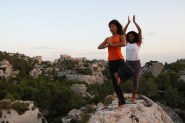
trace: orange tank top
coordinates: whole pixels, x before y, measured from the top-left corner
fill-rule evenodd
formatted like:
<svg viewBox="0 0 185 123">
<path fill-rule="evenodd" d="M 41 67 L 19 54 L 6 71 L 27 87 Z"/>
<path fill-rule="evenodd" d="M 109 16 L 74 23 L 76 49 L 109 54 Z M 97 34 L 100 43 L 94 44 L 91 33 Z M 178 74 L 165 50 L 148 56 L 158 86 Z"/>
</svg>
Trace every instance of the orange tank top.
<svg viewBox="0 0 185 123">
<path fill-rule="evenodd" d="M 123 59 L 124 59 L 124 58 L 121 52 L 121 47 L 108 47 L 108 61 L 116 60 Z M 112 43 L 115 44 L 120 42 L 120 35 L 116 35 L 118 36 L 112 37 Z"/>
</svg>

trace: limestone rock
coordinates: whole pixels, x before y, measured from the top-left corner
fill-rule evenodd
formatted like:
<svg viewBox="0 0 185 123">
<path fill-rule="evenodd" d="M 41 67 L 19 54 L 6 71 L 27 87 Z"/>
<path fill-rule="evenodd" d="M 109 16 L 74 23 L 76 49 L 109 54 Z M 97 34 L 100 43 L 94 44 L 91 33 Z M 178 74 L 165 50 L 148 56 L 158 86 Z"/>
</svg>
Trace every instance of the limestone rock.
<svg viewBox="0 0 185 123">
<path fill-rule="evenodd" d="M 130 98 L 133 95 L 129 94 L 125 94 L 126 102 L 123 109 L 122 107 L 119 111 L 114 108 L 118 106 L 118 99 L 114 97 L 116 96 L 111 95 L 106 98 L 114 98 L 112 102 L 108 105 L 106 106 L 105 107 L 103 103 L 98 103 L 96 107 L 96 105 L 88 105 L 79 109 L 74 109 L 70 111 L 66 117 L 62 118 L 62 122 L 65 123 L 69 123 L 73 120 L 71 119 L 80 120 L 81 118 L 81 114 L 87 113 L 90 117 L 88 121 L 88 123 L 173 123 L 172 119 L 168 116 L 168 115 L 159 105 L 148 98 L 146 96 L 140 95 L 136 101 L 136 103 L 131 103 Z"/>
<path fill-rule="evenodd" d="M 61 54 L 59 60 L 60 62 L 68 60 L 74 60 L 74 58 L 73 58 L 69 55 L 65 54 Z"/>
<path fill-rule="evenodd" d="M 2 70 L 0 70 L 0 78 L 4 76 L 4 71 Z"/>
<path fill-rule="evenodd" d="M 75 92 L 79 94 L 85 94 L 87 92 L 87 88 L 85 84 L 73 84 L 70 88 Z"/>
<path fill-rule="evenodd" d="M 99 102 L 97 105 L 96 111 L 97 111 L 101 110 L 105 108 L 105 105 L 103 103 Z"/>
<path fill-rule="evenodd" d="M 102 110 L 100 110 L 94 113 L 90 118 L 88 123 L 173 123 L 172 119 L 171 119 L 165 111 L 157 104 L 148 98 L 144 96 L 141 96 L 137 101 L 136 99 L 136 104 L 129 103 L 129 101 L 127 101 L 127 104 L 124 105 L 124 108 L 119 109 L 121 110 L 116 110 L 115 108 L 118 104 L 118 99 L 114 99 L 112 103 L 106 108 Z M 132 96 L 127 94 L 124 96 L 129 100 L 129 98 L 127 98 Z"/>
<path fill-rule="evenodd" d="M 94 75 L 85 75 L 75 74 L 63 73 L 59 73 L 59 76 L 63 76 L 64 75 L 68 78 L 66 79 L 72 80 L 83 81 L 87 83 L 88 84 L 93 84 L 97 83 L 98 84 L 102 84 L 104 82 L 104 78 L 101 77 L 103 76 L 96 75 L 92 76 Z"/>
<path fill-rule="evenodd" d="M 179 115 L 173 111 L 173 109 L 160 103 L 156 103 L 159 105 L 160 105 L 163 110 L 170 116 L 173 121 L 173 123 L 183 123 L 183 122 Z"/>
<path fill-rule="evenodd" d="M 94 98 L 94 95 L 91 95 L 91 94 L 87 92 L 87 86 L 84 84 L 73 84 L 70 88 L 76 93 L 82 95 L 82 97 L 87 97 Z"/>
<path fill-rule="evenodd" d="M 37 78 L 42 72 L 39 68 L 33 68 L 35 69 L 31 70 L 29 74 L 33 77 Z"/>
<path fill-rule="evenodd" d="M 182 79 L 185 83 L 185 70 L 184 71 L 180 71 L 179 73 L 181 81 Z"/>
<path fill-rule="evenodd" d="M 68 55 L 64 54 L 66 55 L 61 55 L 59 59 L 59 64 L 58 62 L 54 62 L 57 63 L 57 66 L 61 66 L 60 62 L 66 61 L 63 64 L 63 68 L 60 67 L 60 72 L 58 72 L 58 75 L 59 77 L 66 76 L 67 79 L 72 80 L 82 81 L 87 83 L 88 84 L 93 84 L 97 83 L 98 84 L 102 84 L 106 79 L 102 73 L 103 70 L 105 70 L 107 64 L 105 60 L 96 60 L 88 61 L 85 57 L 79 58 L 74 58 L 69 55 Z M 65 68 L 65 63 L 69 62 L 67 61 L 75 61 L 76 64 L 75 64 L 74 68 Z M 78 73 L 78 69 L 84 69 L 82 68 L 90 70 L 93 73 L 86 75 L 88 74 L 82 74 Z"/>
<path fill-rule="evenodd" d="M 42 57 L 43 56 L 37 56 L 32 59 L 34 59 L 40 64 L 43 62 Z"/>
<path fill-rule="evenodd" d="M 0 122 L 3 123 L 47 123 L 46 119 L 43 117 L 42 113 L 40 113 L 39 109 L 36 107 L 35 107 L 33 102 L 31 101 L 21 101 L 19 100 L 12 102 L 9 100 L 1 100 L 0 103 L 0 115 L 1 113 Z M 27 108 L 28 108 L 25 112 L 21 114 L 17 112 L 18 111 L 14 109 L 13 106 L 14 103 L 28 104 Z"/>
<path fill-rule="evenodd" d="M 68 114 L 66 117 L 62 118 L 62 122 L 65 123 L 71 123 L 69 122 L 73 119 L 79 119 L 80 117 L 80 113 L 81 115 L 82 111 L 78 109 L 72 109 Z"/>
<path fill-rule="evenodd" d="M 19 74 L 19 70 L 15 71 L 13 71 L 12 66 L 9 62 L 9 61 L 5 59 L 1 61 L 0 60 L 0 65 L 1 71 L 0 69 L 1 73 L 0 71 L 0 77 L 4 77 L 3 76 L 7 78 L 8 77 L 17 77 L 15 76 Z"/>
<path fill-rule="evenodd" d="M 142 69 L 142 74 L 146 72 L 151 72 L 154 77 L 157 77 L 161 72 L 164 68 L 164 65 L 163 64 L 156 61 L 151 61 L 147 63 L 146 63 Z"/>
<path fill-rule="evenodd" d="M 9 62 L 9 61 L 5 59 L 1 61 L 0 62 L 0 68 L 12 68 L 12 66 Z"/>
</svg>

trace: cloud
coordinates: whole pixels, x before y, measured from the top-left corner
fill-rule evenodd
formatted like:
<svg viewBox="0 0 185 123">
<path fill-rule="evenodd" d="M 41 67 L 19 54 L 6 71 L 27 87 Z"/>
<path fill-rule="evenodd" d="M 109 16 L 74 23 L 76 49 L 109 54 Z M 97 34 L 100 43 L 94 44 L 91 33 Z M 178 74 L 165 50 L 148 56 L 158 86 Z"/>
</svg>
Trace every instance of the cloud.
<svg viewBox="0 0 185 123">
<path fill-rule="evenodd" d="M 154 32 L 150 32 L 146 34 L 148 35 L 146 36 L 154 36 L 158 35 L 158 34 Z"/>
<path fill-rule="evenodd" d="M 56 48 L 45 46 L 39 46 L 37 47 L 32 47 L 29 49 L 36 50 L 55 50 Z"/>
</svg>

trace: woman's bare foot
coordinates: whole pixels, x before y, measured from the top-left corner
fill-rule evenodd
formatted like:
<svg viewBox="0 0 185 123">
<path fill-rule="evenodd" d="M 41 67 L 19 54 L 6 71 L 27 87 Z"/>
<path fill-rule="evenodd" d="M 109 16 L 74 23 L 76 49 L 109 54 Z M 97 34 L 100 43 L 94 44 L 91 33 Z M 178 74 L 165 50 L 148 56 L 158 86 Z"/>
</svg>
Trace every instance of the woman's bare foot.
<svg viewBox="0 0 185 123">
<path fill-rule="evenodd" d="M 118 110 L 125 107 L 123 106 L 125 105 L 121 105 L 119 106 L 118 106 L 114 109 Z"/>
<path fill-rule="evenodd" d="M 135 102 L 136 98 L 137 97 L 132 97 L 131 100 L 131 102 Z"/>
<path fill-rule="evenodd" d="M 135 102 L 137 94 L 137 90 L 135 90 L 134 92 L 133 90 L 131 101 L 134 102 Z"/>
</svg>

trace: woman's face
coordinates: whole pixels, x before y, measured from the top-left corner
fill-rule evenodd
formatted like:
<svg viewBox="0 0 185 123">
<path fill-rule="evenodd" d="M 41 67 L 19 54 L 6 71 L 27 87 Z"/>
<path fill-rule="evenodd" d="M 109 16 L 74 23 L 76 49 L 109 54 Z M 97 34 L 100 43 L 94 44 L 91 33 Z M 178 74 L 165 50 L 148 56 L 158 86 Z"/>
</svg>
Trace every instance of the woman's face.
<svg viewBox="0 0 185 123">
<path fill-rule="evenodd" d="M 117 26 L 113 24 L 111 24 L 109 28 L 110 28 L 110 32 L 113 34 L 116 34 L 117 32 Z"/>
<path fill-rule="evenodd" d="M 128 37 L 129 41 L 133 42 L 134 40 L 134 35 L 133 34 L 129 34 Z"/>
</svg>

